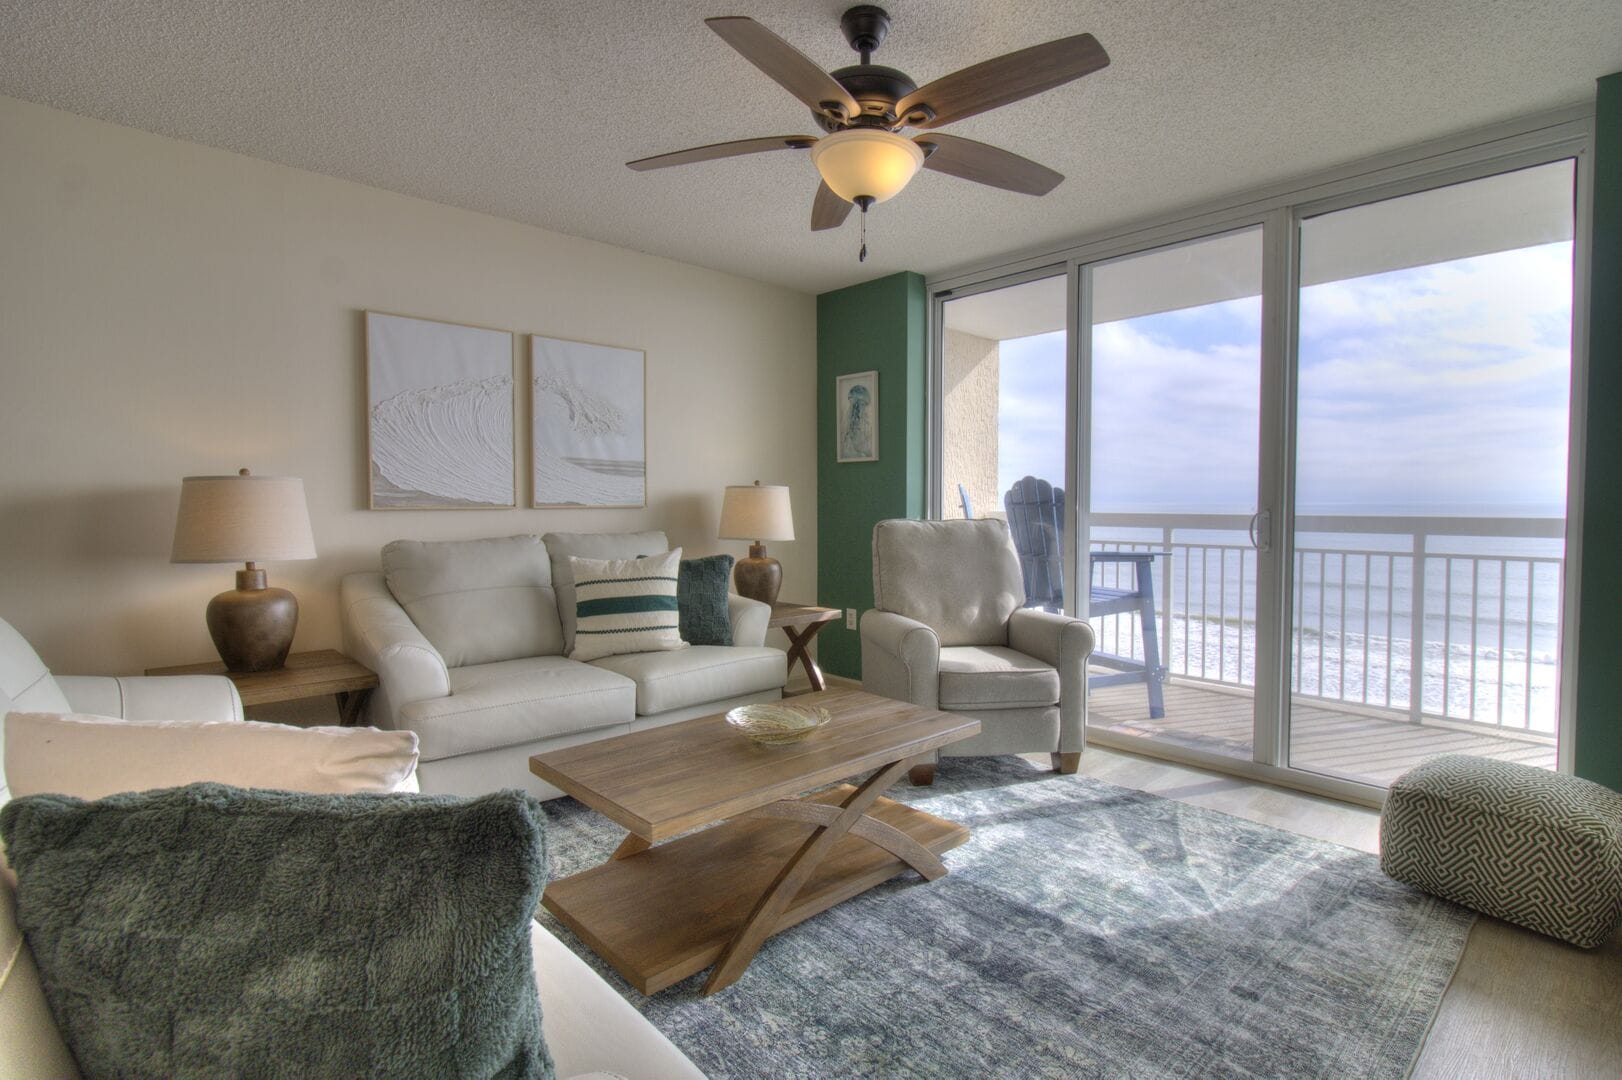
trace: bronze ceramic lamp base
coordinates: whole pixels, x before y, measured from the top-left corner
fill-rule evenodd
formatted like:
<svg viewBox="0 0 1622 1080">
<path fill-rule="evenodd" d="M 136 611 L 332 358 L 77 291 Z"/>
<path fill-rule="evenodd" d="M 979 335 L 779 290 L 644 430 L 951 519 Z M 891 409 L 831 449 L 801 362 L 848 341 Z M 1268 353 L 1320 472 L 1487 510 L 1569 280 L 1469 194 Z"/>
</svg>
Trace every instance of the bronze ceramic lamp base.
<svg viewBox="0 0 1622 1080">
<path fill-rule="evenodd" d="M 216 648 L 230 672 L 258 672 L 282 667 L 290 650 L 298 620 L 298 605 L 295 596 L 286 589 L 267 587 L 266 572 L 248 561 L 245 569 L 236 572 L 237 588 L 215 595 L 206 608 L 206 622 Z"/>
<path fill-rule="evenodd" d="M 734 581 L 738 595 L 771 605 L 775 603 L 780 591 L 782 580 L 782 568 L 778 560 L 768 557 L 764 543 L 755 542 L 751 544 L 748 557 L 737 561 L 734 571 Z"/>
</svg>

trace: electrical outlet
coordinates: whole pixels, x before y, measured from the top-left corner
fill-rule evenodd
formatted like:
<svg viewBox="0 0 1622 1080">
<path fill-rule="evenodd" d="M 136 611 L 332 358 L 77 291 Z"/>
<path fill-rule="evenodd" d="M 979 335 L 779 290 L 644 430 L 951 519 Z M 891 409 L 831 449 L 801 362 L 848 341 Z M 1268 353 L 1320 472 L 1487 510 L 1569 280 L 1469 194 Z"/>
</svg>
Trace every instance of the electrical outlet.
<svg viewBox="0 0 1622 1080">
<path fill-rule="evenodd" d="M 848 607 L 845 611 L 845 628 L 848 630 L 857 630 L 857 609 Z"/>
</svg>

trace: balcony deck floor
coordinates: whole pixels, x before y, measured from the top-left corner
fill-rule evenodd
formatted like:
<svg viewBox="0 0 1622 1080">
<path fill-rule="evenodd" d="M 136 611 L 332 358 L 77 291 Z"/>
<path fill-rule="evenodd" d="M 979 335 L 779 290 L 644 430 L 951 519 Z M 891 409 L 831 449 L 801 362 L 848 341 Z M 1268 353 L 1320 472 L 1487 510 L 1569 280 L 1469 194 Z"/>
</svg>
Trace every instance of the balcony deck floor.
<svg viewBox="0 0 1622 1080">
<path fill-rule="evenodd" d="M 1554 769 L 1557 751 L 1552 740 L 1428 723 L 1420 724 L 1373 715 L 1367 710 L 1336 708 L 1320 700 L 1297 698 L 1292 709 L 1292 766 L 1385 785 L 1423 759 L 1442 753 L 1463 753 Z M 1165 718 L 1149 719 L 1146 689 L 1138 683 L 1089 690 L 1088 724 L 1123 734 L 1153 737 L 1180 746 L 1249 759 L 1252 751 L 1252 695 L 1247 691 L 1209 687 L 1173 680 L 1165 686 Z"/>
</svg>

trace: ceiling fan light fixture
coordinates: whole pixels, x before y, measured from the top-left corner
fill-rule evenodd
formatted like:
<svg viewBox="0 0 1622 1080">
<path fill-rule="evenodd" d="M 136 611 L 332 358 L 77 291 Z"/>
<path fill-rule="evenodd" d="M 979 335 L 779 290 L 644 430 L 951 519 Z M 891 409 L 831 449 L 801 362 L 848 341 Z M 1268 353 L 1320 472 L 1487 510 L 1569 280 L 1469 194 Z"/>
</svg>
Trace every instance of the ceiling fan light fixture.
<svg viewBox="0 0 1622 1080">
<path fill-rule="evenodd" d="M 911 140 L 892 132 L 874 128 L 852 128 L 827 135 L 810 147 L 813 162 L 830 189 L 841 198 L 853 204 L 860 197 L 869 197 L 875 202 L 885 202 L 904 189 L 923 164 L 925 155 L 922 149 Z"/>
</svg>

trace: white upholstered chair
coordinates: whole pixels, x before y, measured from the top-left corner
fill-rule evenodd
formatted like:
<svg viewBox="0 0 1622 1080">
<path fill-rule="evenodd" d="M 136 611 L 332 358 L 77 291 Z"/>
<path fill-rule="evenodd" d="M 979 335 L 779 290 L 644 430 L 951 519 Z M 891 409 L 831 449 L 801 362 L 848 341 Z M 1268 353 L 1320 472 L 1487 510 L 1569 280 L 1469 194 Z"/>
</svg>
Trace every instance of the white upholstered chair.
<svg viewBox="0 0 1622 1080">
<path fill-rule="evenodd" d="M 1094 645 L 1094 633 L 1085 621 L 1022 606 L 1025 596 L 1020 563 L 1005 522 L 993 519 L 943 521 L 889 520 L 876 524 L 873 536 L 874 608 L 861 619 L 863 687 L 869 692 L 980 719 L 981 734 L 943 749 L 945 757 L 1049 752 L 1057 772 L 1075 773 L 1084 744 L 1086 664 Z M 911 770 L 913 784 L 931 784 L 936 766 L 922 763 Z"/>
</svg>

